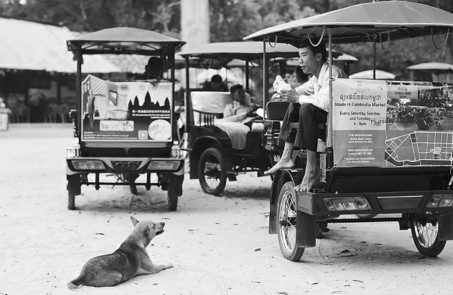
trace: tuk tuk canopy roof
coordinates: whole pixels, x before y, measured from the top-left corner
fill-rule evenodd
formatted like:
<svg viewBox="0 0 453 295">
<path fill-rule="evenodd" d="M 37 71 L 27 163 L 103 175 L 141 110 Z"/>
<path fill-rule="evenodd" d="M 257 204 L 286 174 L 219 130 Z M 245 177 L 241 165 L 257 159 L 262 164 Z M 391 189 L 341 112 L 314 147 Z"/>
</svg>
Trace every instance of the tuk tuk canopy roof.
<svg viewBox="0 0 453 295">
<path fill-rule="evenodd" d="M 387 80 L 394 80 L 396 76 L 394 74 L 381 70 L 375 70 L 375 73 L 373 73 L 373 70 L 366 70 L 364 71 L 359 72 L 349 75 L 350 80 L 351 79 L 368 79 Z"/>
<path fill-rule="evenodd" d="M 453 72 L 453 66 L 452 64 L 436 62 L 425 62 L 427 63 L 422 63 L 414 65 L 407 67 L 408 70 L 426 71 L 437 72 Z"/>
<path fill-rule="evenodd" d="M 381 1 L 356 5 L 309 17 L 267 28 L 254 33 L 244 38 L 246 40 L 262 40 L 268 38 L 270 42 L 279 42 L 292 44 L 296 46 L 302 42 L 311 41 L 315 44 L 323 37 L 327 38 L 327 28 L 331 29 L 333 43 L 346 43 L 375 41 L 380 42 L 405 38 L 450 32 L 453 27 L 453 14 L 444 10 L 431 6 L 413 2 L 399 1 Z"/>
<path fill-rule="evenodd" d="M 262 42 L 244 41 L 239 41 L 237 42 L 220 42 L 203 44 L 192 48 L 189 50 L 183 50 L 177 55 L 184 57 L 188 57 L 211 58 L 215 59 L 222 58 L 248 60 L 254 60 L 262 58 L 263 52 L 263 46 Z M 298 56 L 298 49 L 292 45 L 286 44 L 278 44 L 265 47 L 267 56 L 271 58 L 276 56 L 283 57 L 293 57 Z"/>
<path fill-rule="evenodd" d="M 351 55 L 341 52 L 335 51 L 337 50 L 332 50 L 332 55 L 333 61 L 346 62 L 350 63 L 358 61 L 359 60 L 355 57 Z M 293 59 L 289 59 L 286 61 L 287 65 L 292 66 L 299 66 L 299 58 L 291 58 Z"/>
<path fill-rule="evenodd" d="M 73 39 L 67 40 L 67 44 L 68 50 L 75 52 L 80 49 L 83 54 L 129 54 L 131 53 L 145 55 L 159 55 L 164 52 L 173 51 L 185 44 L 185 42 L 156 32 L 142 29 L 126 27 L 117 27 L 105 29 L 91 33 L 85 34 Z"/>
</svg>

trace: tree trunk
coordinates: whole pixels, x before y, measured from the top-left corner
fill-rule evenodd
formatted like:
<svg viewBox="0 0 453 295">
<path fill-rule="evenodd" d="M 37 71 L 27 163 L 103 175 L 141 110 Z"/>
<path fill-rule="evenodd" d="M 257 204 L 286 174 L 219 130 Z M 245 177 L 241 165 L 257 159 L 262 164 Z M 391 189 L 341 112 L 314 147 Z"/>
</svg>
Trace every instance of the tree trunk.
<svg viewBox="0 0 453 295">
<path fill-rule="evenodd" d="M 184 45 L 184 49 L 192 48 L 191 46 L 200 44 L 209 43 L 210 39 L 210 33 L 209 4 L 209 0 L 181 0 L 181 40 L 188 42 Z"/>
<path fill-rule="evenodd" d="M 453 63 L 453 31 L 452 33 L 450 29 L 449 33 L 447 46 L 449 50 L 447 52 L 451 53 L 449 54 L 451 55 L 447 56 L 447 63 Z M 445 3 L 446 7 L 445 9 L 450 12 L 453 13 L 453 2 L 451 1 L 446 1 Z"/>
</svg>

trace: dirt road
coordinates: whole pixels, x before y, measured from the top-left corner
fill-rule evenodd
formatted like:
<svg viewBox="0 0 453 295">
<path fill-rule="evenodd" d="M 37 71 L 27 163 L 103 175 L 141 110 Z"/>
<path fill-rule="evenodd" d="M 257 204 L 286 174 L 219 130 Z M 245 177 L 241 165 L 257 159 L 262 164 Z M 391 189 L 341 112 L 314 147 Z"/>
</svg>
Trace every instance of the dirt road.
<svg viewBox="0 0 453 295">
<path fill-rule="evenodd" d="M 113 252 L 132 229 L 129 215 L 141 220 L 166 221 L 166 232 L 152 240 L 148 250 L 155 263 L 173 263 L 175 267 L 155 275 L 137 277 L 121 285 L 110 288 L 83 287 L 77 290 L 77 294 L 239 294 L 449 294 L 453 288 L 453 248 L 450 241 L 437 259 L 425 258 L 417 252 L 409 231 L 399 231 L 397 223 L 355 224 L 341 224 L 329 225 L 330 231 L 323 239 L 317 240 L 317 246 L 306 250 L 300 263 L 286 261 L 280 254 L 276 235 L 268 235 L 268 206 L 270 178 L 257 178 L 254 174 L 240 175 L 237 182 L 228 182 L 224 195 L 217 197 L 203 194 L 197 180 L 186 180 L 176 213 L 166 211 L 166 193 L 154 187 L 149 191 L 139 187 L 139 195 L 133 196 L 126 187 L 102 187 L 98 192 L 92 187 L 82 187 L 83 195 L 76 197 L 77 211 L 67 211 L 67 195 L 65 185 L 65 148 L 73 142 L 70 125 L 12 125 L 9 131 L 0 132 L 0 281 L 0 294 L 75 294 L 66 288 L 66 283 L 77 276 L 85 261 L 94 256 Z"/>
</svg>

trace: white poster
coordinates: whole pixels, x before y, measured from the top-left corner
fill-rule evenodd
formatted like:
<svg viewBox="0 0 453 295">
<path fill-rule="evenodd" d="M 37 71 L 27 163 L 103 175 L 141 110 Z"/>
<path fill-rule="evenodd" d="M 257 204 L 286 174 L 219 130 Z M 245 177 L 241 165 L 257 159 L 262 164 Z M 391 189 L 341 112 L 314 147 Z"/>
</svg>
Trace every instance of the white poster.
<svg viewBox="0 0 453 295">
<path fill-rule="evenodd" d="M 385 138 L 387 107 L 387 90 L 385 81 L 365 80 L 336 79 L 333 83 L 333 102 L 332 115 L 334 142 L 334 163 L 338 166 L 385 166 Z"/>
</svg>

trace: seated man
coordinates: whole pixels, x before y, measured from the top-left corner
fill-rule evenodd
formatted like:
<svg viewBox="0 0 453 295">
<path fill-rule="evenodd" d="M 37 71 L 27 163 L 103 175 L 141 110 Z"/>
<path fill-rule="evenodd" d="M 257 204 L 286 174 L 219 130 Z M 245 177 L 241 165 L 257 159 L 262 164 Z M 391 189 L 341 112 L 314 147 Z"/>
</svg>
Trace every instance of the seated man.
<svg viewBox="0 0 453 295">
<path fill-rule="evenodd" d="M 210 82 L 208 82 L 204 85 L 203 89 L 205 90 L 214 91 L 228 91 L 228 88 L 226 84 L 222 81 L 222 77 L 219 75 L 217 74 L 212 76 Z"/>
<path fill-rule="evenodd" d="M 146 66 L 145 65 L 145 70 L 141 75 L 137 75 L 136 80 L 149 80 L 162 79 L 164 66 L 162 58 L 154 56 L 150 57 Z"/>
<path fill-rule="evenodd" d="M 282 90 L 280 95 L 290 103 L 284 117 L 279 139 L 284 141 L 284 148 L 281 159 L 271 168 L 263 174 L 270 175 L 276 173 L 279 169 L 286 168 L 292 168 L 295 164 L 292 158 L 293 147 L 296 146 L 307 151 L 307 163 L 304 176 L 301 184 L 295 188 L 301 191 L 310 191 L 319 179 L 321 175 L 317 158 L 317 123 L 326 123 L 329 109 L 329 94 L 330 90 L 329 81 L 329 65 L 327 61 L 327 53 L 325 45 L 322 41 L 316 48 L 310 44 L 302 44 L 299 49 L 299 61 L 301 69 L 307 74 L 312 74 L 312 77 L 304 84 L 296 88 L 288 90 Z M 332 78 L 347 78 L 346 74 L 336 66 L 332 64 Z M 299 127 L 297 132 L 291 132 L 289 125 L 290 122 L 299 122 Z"/>
<path fill-rule="evenodd" d="M 222 121 L 237 122 L 242 122 L 247 116 L 250 110 L 249 102 L 247 100 L 247 95 L 242 85 L 237 84 L 230 88 L 230 92 L 232 100 L 233 100 L 231 104 L 226 104 L 223 113 L 223 117 Z"/>
</svg>

